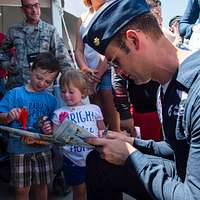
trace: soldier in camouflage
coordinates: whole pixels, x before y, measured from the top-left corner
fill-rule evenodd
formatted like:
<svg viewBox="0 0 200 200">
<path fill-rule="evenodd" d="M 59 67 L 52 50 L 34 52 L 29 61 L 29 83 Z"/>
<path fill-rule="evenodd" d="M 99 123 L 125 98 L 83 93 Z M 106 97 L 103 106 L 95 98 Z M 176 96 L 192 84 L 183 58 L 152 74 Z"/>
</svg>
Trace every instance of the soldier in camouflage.
<svg viewBox="0 0 200 200">
<path fill-rule="evenodd" d="M 74 67 L 73 63 L 64 45 L 63 39 L 59 35 L 54 26 L 47 23 L 41 20 L 40 17 L 41 13 L 39 1 L 37 0 L 21 0 L 21 5 L 22 3 L 21 9 L 25 16 L 26 20 L 23 22 L 16 24 L 9 28 L 6 39 L 4 42 L 2 47 L 4 51 L 7 51 L 14 46 L 16 49 L 16 62 L 14 67 L 10 66 L 9 68 L 10 76 L 8 82 L 8 89 L 21 85 L 25 83 L 29 80 L 29 66 L 32 61 L 36 55 L 42 52 L 49 52 L 53 53 L 58 60 L 60 65 L 60 67 L 63 71 Z"/>
</svg>

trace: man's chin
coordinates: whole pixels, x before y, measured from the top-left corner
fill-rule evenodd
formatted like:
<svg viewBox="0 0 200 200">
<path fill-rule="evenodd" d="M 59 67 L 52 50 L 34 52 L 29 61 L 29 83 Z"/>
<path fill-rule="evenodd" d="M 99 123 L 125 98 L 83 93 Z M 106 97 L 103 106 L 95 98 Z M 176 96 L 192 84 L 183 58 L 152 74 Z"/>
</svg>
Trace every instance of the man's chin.
<svg viewBox="0 0 200 200">
<path fill-rule="evenodd" d="M 38 23 L 40 19 L 40 17 L 39 16 L 35 16 L 30 19 L 30 20 Z"/>
</svg>

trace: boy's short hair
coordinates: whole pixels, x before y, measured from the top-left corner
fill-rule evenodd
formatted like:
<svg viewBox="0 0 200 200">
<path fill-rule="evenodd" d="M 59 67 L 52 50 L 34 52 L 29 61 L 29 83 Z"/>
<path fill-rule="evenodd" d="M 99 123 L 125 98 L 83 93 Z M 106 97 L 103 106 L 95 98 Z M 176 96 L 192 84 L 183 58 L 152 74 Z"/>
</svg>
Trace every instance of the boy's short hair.
<svg viewBox="0 0 200 200">
<path fill-rule="evenodd" d="M 51 72 L 56 72 L 58 71 L 59 73 L 60 69 L 59 63 L 58 61 L 52 53 L 48 52 L 43 52 L 45 53 L 41 53 L 37 55 L 33 62 L 32 67 L 31 65 L 31 70 L 33 70 L 37 68 L 41 68 L 41 69 L 50 71 Z"/>
<path fill-rule="evenodd" d="M 61 76 L 59 82 L 61 90 L 62 89 L 66 87 L 70 87 L 72 85 L 80 90 L 80 91 L 83 96 L 83 98 L 87 96 L 88 94 L 88 86 L 86 78 L 83 73 L 79 70 L 67 70 L 69 71 L 65 71 Z"/>
</svg>

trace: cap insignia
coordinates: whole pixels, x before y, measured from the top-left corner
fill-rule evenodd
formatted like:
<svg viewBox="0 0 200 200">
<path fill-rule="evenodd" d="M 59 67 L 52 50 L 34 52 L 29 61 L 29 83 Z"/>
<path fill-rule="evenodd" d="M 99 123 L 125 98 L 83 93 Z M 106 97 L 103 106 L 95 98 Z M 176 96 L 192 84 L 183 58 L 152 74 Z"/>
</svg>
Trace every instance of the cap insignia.
<svg viewBox="0 0 200 200">
<path fill-rule="evenodd" d="M 100 44 L 100 39 L 97 37 L 95 37 L 93 43 L 95 46 L 99 46 Z"/>
</svg>

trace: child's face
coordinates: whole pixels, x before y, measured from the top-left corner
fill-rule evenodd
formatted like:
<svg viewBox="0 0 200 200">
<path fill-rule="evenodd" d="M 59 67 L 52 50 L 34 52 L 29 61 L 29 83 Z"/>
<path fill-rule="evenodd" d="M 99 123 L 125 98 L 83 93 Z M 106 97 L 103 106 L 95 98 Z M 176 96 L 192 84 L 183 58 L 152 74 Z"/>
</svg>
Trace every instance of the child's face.
<svg viewBox="0 0 200 200">
<path fill-rule="evenodd" d="M 57 72 L 52 72 L 52 73 L 45 69 L 37 68 L 33 70 L 30 70 L 30 83 L 29 85 L 32 90 L 36 92 L 39 92 L 44 90 L 48 88 L 52 83 L 55 79 L 57 75 Z"/>
<path fill-rule="evenodd" d="M 82 94 L 80 90 L 76 87 L 72 85 L 70 85 L 70 87 L 65 86 L 65 87 L 61 89 L 61 96 L 65 103 L 69 106 L 77 106 L 82 104 Z"/>
</svg>

